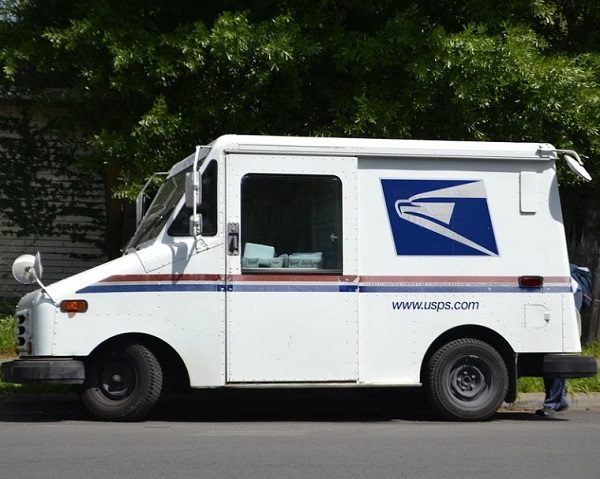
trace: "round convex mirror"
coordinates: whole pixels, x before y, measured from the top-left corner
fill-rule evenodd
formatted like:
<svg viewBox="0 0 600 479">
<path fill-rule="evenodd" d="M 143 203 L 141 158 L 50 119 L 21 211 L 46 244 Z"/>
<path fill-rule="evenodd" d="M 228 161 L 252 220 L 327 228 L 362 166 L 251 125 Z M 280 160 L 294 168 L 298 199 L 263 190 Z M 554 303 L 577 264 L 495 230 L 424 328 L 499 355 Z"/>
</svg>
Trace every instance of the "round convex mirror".
<svg viewBox="0 0 600 479">
<path fill-rule="evenodd" d="M 36 280 L 36 274 L 40 272 L 36 271 L 39 267 L 39 263 L 34 255 L 26 254 L 16 258 L 12 266 L 12 272 L 15 279 L 19 282 L 25 284 L 33 284 Z"/>
</svg>

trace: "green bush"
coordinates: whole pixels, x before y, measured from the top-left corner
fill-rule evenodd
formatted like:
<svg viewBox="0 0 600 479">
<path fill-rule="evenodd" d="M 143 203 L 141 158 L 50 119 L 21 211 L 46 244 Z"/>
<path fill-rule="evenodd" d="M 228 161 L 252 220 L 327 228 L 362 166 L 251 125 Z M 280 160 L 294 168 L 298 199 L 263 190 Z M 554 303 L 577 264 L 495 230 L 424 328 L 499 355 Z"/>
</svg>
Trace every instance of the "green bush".
<svg viewBox="0 0 600 479">
<path fill-rule="evenodd" d="M 0 354 L 14 354 L 15 348 L 14 317 L 10 316 L 0 317 Z"/>
</svg>

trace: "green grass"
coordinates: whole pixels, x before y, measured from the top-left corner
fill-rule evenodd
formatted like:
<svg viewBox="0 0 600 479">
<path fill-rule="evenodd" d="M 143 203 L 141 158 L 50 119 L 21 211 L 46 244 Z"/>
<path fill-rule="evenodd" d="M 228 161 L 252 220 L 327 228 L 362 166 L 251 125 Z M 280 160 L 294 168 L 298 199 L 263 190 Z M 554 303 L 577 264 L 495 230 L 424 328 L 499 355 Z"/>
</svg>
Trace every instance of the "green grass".
<svg viewBox="0 0 600 479">
<path fill-rule="evenodd" d="M 583 346 L 583 354 L 586 355 L 593 356 L 597 358 L 600 358 L 600 339 L 591 342 L 586 345 Z"/>
<path fill-rule="evenodd" d="M 10 316 L 6 316 L 4 317 L 0 317 L 0 354 L 6 355 L 15 353 L 15 348 L 14 317 Z"/>
<path fill-rule="evenodd" d="M 543 392 L 544 390 L 544 386 L 542 378 L 534 377 L 522 377 L 518 379 L 518 393 Z"/>
<path fill-rule="evenodd" d="M 0 355 L 10 356 L 11 355 L 15 355 L 15 334 L 14 329 L 15 325 L 13 316 L 4 316 L 0 318 Z M 0 380 L 0 393 L 7 392 L 30 392 L 29 386 L 25 386 L 16 384 L 5 383 Z"/>
<path fill-rule="evenodd" d="M 574 379 L 567 380 L 567 390 L 569 394 L 580 393 L 600 392 L 600 371 L 594 377 Z M 518 388 L 519 393 L 538 392 L 544 392 L 544 386 L 542 378 L 532 377 L 524 377 L 520 378 L 519 377 Z"/>
<path fill-rule="evenodd" d="M 567 380 L 567 388 L 569 393 L 579 393 L 600 392 L 600 369 L 594 377 L 574 379 Z M 544 386 L 542 378 L 532 377 L 521 377 L 518 383 L 518 390 L 521 393 L 536 392 L 544 392 Z M 600 359 L 600 340 L 595 340 L 583 346 L 582 354 L 588 356 L 593 356 Z"/>
</svg>

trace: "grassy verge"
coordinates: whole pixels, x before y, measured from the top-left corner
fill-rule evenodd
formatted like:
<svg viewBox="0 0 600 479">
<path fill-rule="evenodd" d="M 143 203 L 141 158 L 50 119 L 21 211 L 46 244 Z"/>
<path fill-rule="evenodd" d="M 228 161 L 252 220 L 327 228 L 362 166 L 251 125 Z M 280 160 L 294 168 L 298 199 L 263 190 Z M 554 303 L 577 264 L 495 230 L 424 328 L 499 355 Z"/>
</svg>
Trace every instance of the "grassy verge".
<svg viewBox="0 0 600 479">
<path fill-rule="evenodd" d="M 14 318 L 11 316 L 0 317 L 0 355 L 13 355 L 15 350 L 14 335 Z M 72 387 L 56 386 L 43 386 L 21 385 L 3 383 L 0 379 L 0 393 L 5 392 L 53 392 L 72 391 Z M 587 378 L 573 379 L 568 381 L 568 389 L 570 393 L 577 393 L 600 392 L 600 370 L 595 377 Z M 535 392 L 544 392 L 543 380 L 540 378 L 524 377 L 519 379 L 518 389 L 520 393 Z M 600 358 L 600 340 L 597 340 L 583 347 L 583 354 Z"/>
<path fill-rule="evenodd" d="M 0 317 L 0 355 L 9 355 L 14 354 L 15 348 L 14 318 L 11 316 L 7 316 L 3 317 Z"/>
<path fill-rule="evenodd" d="M 567 380 L 567 389 L 569 394 L 580 393 L 600 392 L 600 373 L 598 373 L 593 377 L 587 378 L 571 379 Z M 532 377 L 524 377 L 519 379 L 518 387 L 519 393 L 538 392 L 544 392 L 544 386 L 542 378 Z"/>
<path fill-rule="evenodd" d="M 600 392 L 600 369 L 594 377 L 574 379 L 567 380 L 567 388 L 569 393 L 579 393 Z M 527 377 L 519 378 L 518 389 L 522 393 L 533 392 L 544 392 L 544 386 L 542 378 Z M 600 340 L 597 340 L 583 346 L 583 355 L 600 358 Z"/>
</svg>

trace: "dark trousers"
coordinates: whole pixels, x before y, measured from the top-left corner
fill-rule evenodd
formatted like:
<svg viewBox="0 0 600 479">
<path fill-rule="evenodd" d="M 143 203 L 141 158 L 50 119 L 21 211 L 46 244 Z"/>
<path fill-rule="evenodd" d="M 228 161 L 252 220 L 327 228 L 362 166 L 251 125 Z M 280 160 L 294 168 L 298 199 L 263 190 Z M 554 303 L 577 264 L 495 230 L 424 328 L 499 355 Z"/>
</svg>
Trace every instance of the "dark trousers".
<svg viewBox="0 0 600 479">
<path fill-rule="evenodd" d="M 544 385 L 546 394 L 544 402 L 544 408 L 550 408 L 556 411 L 560 411 L 568 406 L 568 403 L 566 391 L 566 378 L 556 378 L 548 379 L 544 378 Z"/>
</svg>

